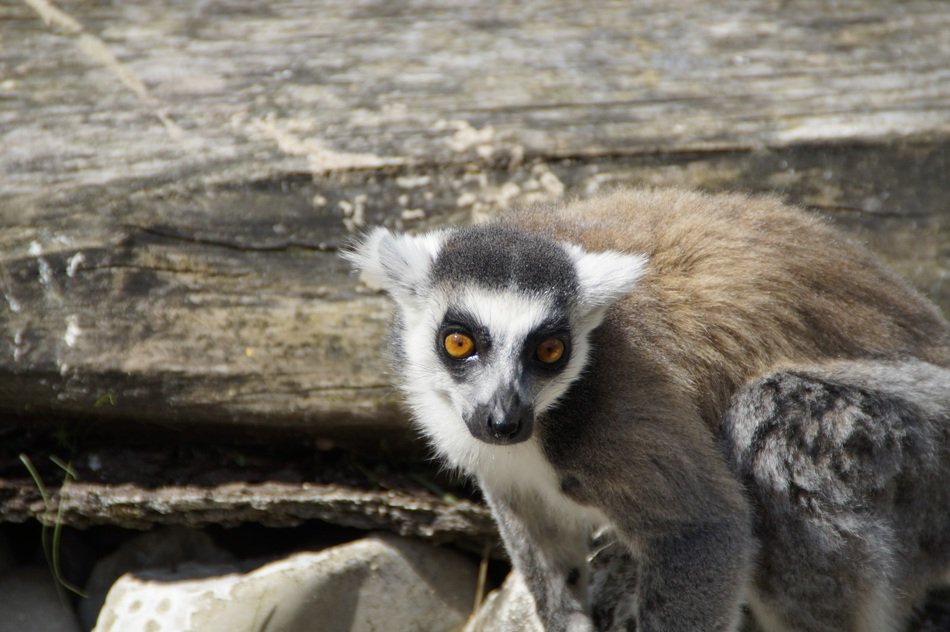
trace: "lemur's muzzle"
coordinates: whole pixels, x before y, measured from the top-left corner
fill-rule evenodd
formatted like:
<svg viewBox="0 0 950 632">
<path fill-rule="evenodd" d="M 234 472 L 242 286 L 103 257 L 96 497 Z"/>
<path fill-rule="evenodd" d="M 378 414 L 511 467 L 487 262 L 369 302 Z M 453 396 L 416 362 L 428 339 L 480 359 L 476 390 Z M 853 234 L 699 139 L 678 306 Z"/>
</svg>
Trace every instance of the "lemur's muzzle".
<svg viewBox="0 0 950 632">
<path fill-rule="evenodd" d="M 533 431 L 534 409 L 530 402 L 520 394 L 517 388 L 512 386 L 503 386 L 497 390 L 488 403 L 478 404 L 466 422 L 474 437 L 485 442 L 495 444 L 515 444 L 528 439 Z"/>
</svg>

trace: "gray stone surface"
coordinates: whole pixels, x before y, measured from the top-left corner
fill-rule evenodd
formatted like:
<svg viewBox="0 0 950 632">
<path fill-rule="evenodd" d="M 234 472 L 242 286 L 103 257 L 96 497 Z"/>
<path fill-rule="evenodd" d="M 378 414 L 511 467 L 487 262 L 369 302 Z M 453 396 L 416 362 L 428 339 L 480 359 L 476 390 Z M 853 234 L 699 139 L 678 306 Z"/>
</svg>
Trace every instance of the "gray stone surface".
<svg viewBox="0 0 950 632">
<path fill-rule="evenodd" d="M 80 621 L 84 629 L 94 628 L 100 610 L 112 585 L 123 575 L 153 569 L 172 570 L 181 574 L 196 564 L 205 566 L 214 565 L 222 567 L 233 562 L 233 556 L 216 545 L 208 535 L 201 531 L 182 528 L 165 528 L 152 531 L 128 540 L 113 553 L 99 561 L 92 571 L 85 588 L 87 599 L 81 600 L 78 609 Z"/>
<path fill-rule="evenodd" d="M 460 628 L 469 614 L 475 592 L 476 564 L 461 554 L 410 540 L 378 535 L 318 552 L 301 552 L 242 573 L 221 573 L 216 567 L 195 565 L 182 569 L 126 574 L 112 586 L 95 628 L 96 632 L 122 632 L 148 629 L 181 632 L 256 632 L 263 629 L 285 632 L 313 632 L 448 631 Z"/>
<path fill-rule="evenodd" d="M 472 617 L 466 625 L 464 632 L 545 632 L 537 615 L 533 599 L 528 590 L 520 573 L 513 569 L 501 587 L 491 593 L 480 608 L 476 616 Z"/>
<path fill-rule="evenodd" d="M 0 632 L 79 632 L 80 628 L 75 616 L 65 598 L 61 598 L 49 569 L 40 565 L 22 565 L 10 569 L 4 574 L 0 575 Z"/>
</svg>

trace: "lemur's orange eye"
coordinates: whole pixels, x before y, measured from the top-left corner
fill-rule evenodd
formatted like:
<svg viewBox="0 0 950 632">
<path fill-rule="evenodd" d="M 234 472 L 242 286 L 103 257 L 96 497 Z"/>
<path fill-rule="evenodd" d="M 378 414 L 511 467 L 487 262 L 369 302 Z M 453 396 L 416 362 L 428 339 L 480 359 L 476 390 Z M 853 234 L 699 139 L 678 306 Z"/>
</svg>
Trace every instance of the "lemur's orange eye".
<svg viewBox="0 0 950 632">
<path fill-rule="evenodd" d="M 451 357 L 459 359 L 465 358 L 473 354 L 475 345 L 472 338 L 462 333 L 455 332 L 447 335 L 444 340 L 444 347 L 446 351 Z"/>
<path fill-rule="evenodd" d="M 558 338 L 551 337 L 544 340 L 537 346 L 536 351 L 537 359 L 546 364 L 552 364 L 560 360 L 564 353 L 565 349 L 564 342 Z"/>
</svg>

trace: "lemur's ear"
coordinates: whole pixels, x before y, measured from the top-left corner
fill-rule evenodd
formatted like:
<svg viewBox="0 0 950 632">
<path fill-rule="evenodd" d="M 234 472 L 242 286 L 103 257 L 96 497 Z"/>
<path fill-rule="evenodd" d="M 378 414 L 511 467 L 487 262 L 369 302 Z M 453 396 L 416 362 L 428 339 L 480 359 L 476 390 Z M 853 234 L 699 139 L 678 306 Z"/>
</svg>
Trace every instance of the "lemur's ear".
<svg viewBox="0 0 950 632">
<path fill-rule="evenodd" d="M 418 236 L 403 234 L 396 234 L 382 227 L 377 227 L 364 236 L 353 248 L 342 255 L 361 271 L 361 279 L 370 287 L 386 290 L 397 302 L 404 303 L 410 301 L 424 284 L 430 269 L 444 241 L 444 233 L 437 231 Z"/>
<path fill-rule="evenodd" d="M 602 315 L 603 310 L 630 291 L 645 272 L 648 259 L 645 255 L 623 253 L 616 251 L 589 252 L 574 244 L 564 244 L 574 263 L 580 287 L 580 295 L 579 306 L 588 313 Z"/>
</svg>

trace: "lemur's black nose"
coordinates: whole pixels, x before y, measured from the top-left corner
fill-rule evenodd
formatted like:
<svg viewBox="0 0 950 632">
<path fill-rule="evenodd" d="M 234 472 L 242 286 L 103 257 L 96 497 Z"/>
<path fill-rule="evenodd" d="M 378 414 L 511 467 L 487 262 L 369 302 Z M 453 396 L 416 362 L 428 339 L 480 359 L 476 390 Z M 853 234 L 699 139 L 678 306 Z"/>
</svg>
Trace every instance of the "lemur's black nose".
<svg viewBox="0 0 950 632">
<path fill-rule="evenodd" d="M 513 388 L 499 391 L 489 404 L 485 421 L 489 434 L 494 438 L 500 441 L 506 441 L 516 438 L 523 429 L 531 425 L 533 418 L 533 410 L 530 404 L 523 403 L 518 391 Z"/>
<path fill-rule="evenodd" d="M 490 414 L 487 419 L 487 424 L 489 432 L 495 437 L 501 439 L 509 438 L 517 433 L 521 426 L 520 419 L 514 415 L 501 416 Z"/>
<path fill-rule="evenodd" d="M 534 419 L 534 412 L 532 404 L 522 399 L 515 386 L 502 386 L 487 402 L 479 404 L 464 420 L 473 436 L 482 441 L 492 444 L 514 444 L 528 439 L 532 434 Z"/>
</svg>

